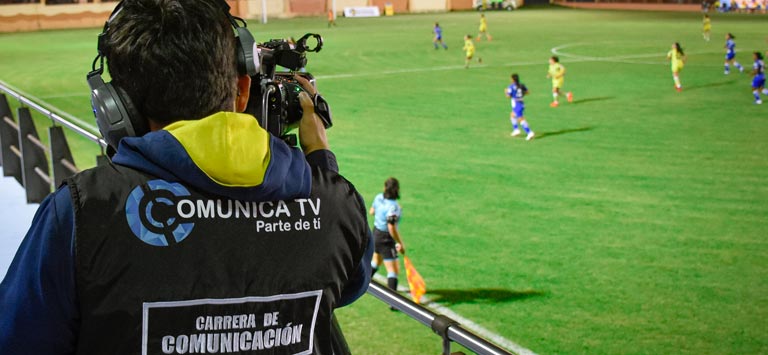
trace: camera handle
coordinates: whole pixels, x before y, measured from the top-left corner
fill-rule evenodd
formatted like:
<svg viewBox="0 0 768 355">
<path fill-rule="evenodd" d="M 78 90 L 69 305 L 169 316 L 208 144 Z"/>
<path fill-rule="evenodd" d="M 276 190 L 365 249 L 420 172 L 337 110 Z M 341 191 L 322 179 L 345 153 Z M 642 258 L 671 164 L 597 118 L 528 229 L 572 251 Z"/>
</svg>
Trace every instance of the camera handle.
<svg viewBox="0 0 768 355">
<path fill-rule="evenodd" d="M 264 129 L 268 129 L 268 124 L 269 102 L 268 102 L 270 95 L 276 91 L 275 87 L 272 85 L 267 85 L 267 88 L 262 87 L 262 110 L 260 120 L 261 118 L 261 125 Z"/>
<path fill-rule="evenodd" d="M 269 130 L 268 126 L 269 118 L 269 97 L 277 91 L 276 86 L 270 83 L 265 84 L 266 87 L 262 86 L 262 93 L 263 91 L 262 100 L 261 125 L 264 129 Z M 296 134 L 287 134 L 279 137 L 281 139 L 287 144 L 292 147 L 298 146 L 298 140 Z"/>
</svg>

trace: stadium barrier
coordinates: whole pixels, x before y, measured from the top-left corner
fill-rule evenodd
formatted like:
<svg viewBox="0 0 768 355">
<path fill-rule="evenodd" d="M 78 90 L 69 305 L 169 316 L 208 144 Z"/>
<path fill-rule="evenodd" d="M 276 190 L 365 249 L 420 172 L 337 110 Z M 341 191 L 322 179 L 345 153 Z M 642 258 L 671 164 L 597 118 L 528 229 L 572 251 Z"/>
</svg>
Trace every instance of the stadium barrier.
<svg viewBox="0 0 768 355">
<path fill-rule="evenodd" d="M 12 176 L 25 188 L 27 195 L 27 203 L 39 203 L 52 191 L 52 187 L 59 186 L 63 180 L 79 171 L 74 162 L 62 128 L 64 127 L 102 147 L 102 151 L 107 145 L 105 141 L 92 132 L 94 128 L 83 128 L 11 89 L 4 82 L 0 82 L 0 99 L 0 164 L 4 176 Z M 455 342 L 481 355 L 513 355 L 511 353 L 465 329 L 456 321 L 446 316 L 437 314 L 430 310 L 413 302 L 405 297 L 375 281 L 371 281 L 367 292 L 388 305 L 395 308 L 433 330 L 442 339 L 443 355 L 462 354 L 450 352 L 451 342 Z M 332 316 L 332 343 L 334 355 L 352 355 L 337 319 Z M 52 125 L 49 129 L 49 147 L 42 143 L 39 138 L 30 112 L 30 108 L 50 118 Z M 17 110 L 18 122 L 14 118 L 6 94 L 15 98 L 20 104 Z M 103 154 L 97 157 L 97 164 L 107 164 L 107 158 Z M 53 167 L 53 177 L 49 173 L 49 166 Z"/>
<path fill-rule="evenodd" d="M 592 10 L 624 10 L 647 11 L 695 12 L 701 12 L 701 2 L 694 0 L 553 0 L 552 4 L 573 8 Z"/>
<path fill-rule="evenodd" d="M 392 307 L 393 307 L 426 326 L 430 327 L 434 332 L 442 338 L 443 351 L 442 355 L 461 354 L 463 353 L 451 353 L 450 347 L 452 341 L 457 343 L 474 352 L 479 355 L 513 355 L 510 352 L 486 340 L 472 332 L 464 328 L 456 321 L 446 316 L 438 314 L 414 302 L 372 279 L 367 292 Z"/>
<path fill-rule="evenodd" d="M 2 158 L 3 176 L 13 176 L 24 188 L 26 193 L 27 203 L 39 203 L 68 177 L 80 171 L 75 164 L 63 131 L 62 126 L 67 128 L 106 148 L 106 143 L 95 134 L 74 124 L 68 120 L 14 91 L 0 81 L 0 90 L 6 93 L 0 95 L 0 115 L 3 119 L 0 123 L 0 149 Z M 48 117 L 52 123 L 48 130 L 49 144 L 45 145 L 39 138 L 31 113 L 30 108 Z M 16 121 L 7 99 L 6 94 L 14 97 L 20 103 L 17 112 L 18 121 Z M 97 162 L 105 162 L 103 155 L 97 158 Z"/>
<path fill-rule="evenodd" d="M 345 7 L 357 7 L 376 6 L 382 14 L 388 5 L 392 8 L 395 14 L 409 13 L 459 11 L 477 8 L 476 2 L 481 0 L 227 0 L 231 7 L 231 13 L 236 16 L 248 19 L 260 19 L 265 23 L 267 18 L 284 18 L 298 16 L 324 16 L 331 10 L 337 15 L 341 15 Z M 17 3 L 0 0 L 0 33 L 74 28 L 101 28 L 117 2 L 96 0 L 91 2 L 78 2 L 73 0 L 51 3 L 45 1 Z M 517 6 L 522 6 L 522 0 L 518 0 Z M 491 0 L 482 0 L 493 3 Z"/>
</svg>

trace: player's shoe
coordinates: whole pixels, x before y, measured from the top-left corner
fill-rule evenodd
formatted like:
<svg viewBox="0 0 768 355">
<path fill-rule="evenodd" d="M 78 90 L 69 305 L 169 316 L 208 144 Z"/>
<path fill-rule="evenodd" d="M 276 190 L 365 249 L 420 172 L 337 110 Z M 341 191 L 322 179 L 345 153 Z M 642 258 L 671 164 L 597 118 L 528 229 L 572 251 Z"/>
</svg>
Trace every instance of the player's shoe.
<svg viewBox="0 0 768 355">
<path fill-rule="evenodd" d="M 482 58 L 480 57 L 478 57 L 478 63 L 482 64 Z"/>
<path fill-rule="evenodd" d="M 529 141 L 533 139 L 534 137 L 534 133 L 535 132 L 531 131 L 527 134 L 526 139 L 528 141 Z"/>
<path fill-rule="evenodd" d="M 762 104 L 762 100 L 757 100 L 756 99 L 755 104 Z"/>
<path fill-rule="evenodd" d="M 570 103 L 574 102 L 573 101 L 573 96 L 572 92 L 567 92 L 566 97 L 567 97 L 567 101 Z"/>
<path fill-rule="evenodd" d="M 554 108 L 559 106 L 559 103 L 557 102 L 552 102 L 551 104 L 550 102 L 550 107 L 553 107 Z"/>
<path fill-rule="evenodd" d="M 514 129 L 511 133 L 510 135 L 513 137 L 520 135 L 521 133 L 520 129 Z"/>
<path fill-rule="evenodd" d="M 729 75 L 730 72 L 726 70 L 725 72 L 724 70 L 724 74 L 726 75 Z"/>
<path fill-rule="evenodd" d="M 675 88 L 677 91 L 678 92 L 682 92 L 682 87 L 675 86 Z"/>
<path fill-rule="evenodd" d="M 765 88 L 762 90 L 762 94 L 767 95 L 768 95 L 768 88 Z"/>
</svg>

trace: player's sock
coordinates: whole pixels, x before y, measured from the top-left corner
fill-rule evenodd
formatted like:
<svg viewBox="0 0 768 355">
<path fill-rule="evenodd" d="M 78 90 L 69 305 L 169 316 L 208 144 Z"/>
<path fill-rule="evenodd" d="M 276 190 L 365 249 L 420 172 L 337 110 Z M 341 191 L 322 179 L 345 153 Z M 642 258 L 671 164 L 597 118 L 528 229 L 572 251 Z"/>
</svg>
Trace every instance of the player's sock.
<svg viewBox="0 0 768 355">
<path fill-rule="evenodd" d="M 526 133 L 530 133 L 531 131 L 527 122 L 528 121 L 523 120 L 521 123 L 521 125 L 525 131 Z"/>
<path fill-rule="evenodd" d="M 434 48 L 437 49 L 439 48 L 437 43 L 435 42 L 433 42 Z"/>
<path fill-rule="evenodd" d="M 377 273 L 378 269 L 378 264 L 372 261 L 371 264 L 371 276 L 375 275 Z"/>
<path fill-rule="evenodd" d="M 753 95 L 755 98 L 755 100 L 756 102 L 761 101 L 760 96 L 760 94 L 758 90 L 753 90 Z"/>
<path fill-rule="evenodd" d="M 515 118 L 510 118 L 510 120 L 512 124 L 513 130 L 515 130 L 519 129 L 518 122 L 519 121 Z"/>
<path fill-rule="evenodd" d="M 762 94 L 764 95 L 768 95 L 768 88 L 764 88 L 763 90 L 762 88 Z"/>
<path fill-rule="evenodd" d="M 389 288 L 396 291 L 398 282 L 397 274 L 393 272 L 389 272 L 387 276 L 387 283 Z"/>
<path fill-rule="evenodd" d="M 447 44 L 443 43 L 443 47 L 446 51 L 447 49 Z"/>
<path fill-rule="evenodd" d="M 675 83 L 675 87 L 678 88 L 682 88 L 681 83 L 678 75 L 673 75 L 673 79 Z"/>
<path fill-rule="evenodd" d="M 725 74 L 729 74 L 730 69 L 730 65 L 727 63 L 724 65 L 725 69 Z"/>
<path fill-rule="evenodd" d="M 744 69 L 742 65 L 738 62 L 734 62 L 734 66 L 741 72 L 743 72 Z"/>
</svg>

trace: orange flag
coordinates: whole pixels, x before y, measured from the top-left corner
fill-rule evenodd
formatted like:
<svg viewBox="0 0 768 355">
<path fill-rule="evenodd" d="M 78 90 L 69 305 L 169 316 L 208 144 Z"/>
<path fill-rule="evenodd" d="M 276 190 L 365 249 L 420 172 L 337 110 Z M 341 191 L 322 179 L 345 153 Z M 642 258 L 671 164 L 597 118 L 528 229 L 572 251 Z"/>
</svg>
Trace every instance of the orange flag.
<svg viewBox="0 0 768 355">
<path fill-rule="evenodd" d="M 415 303 L 420 303 L 421 298 L 426 292 L 426 286 L 424 281 L 420 274 L 417 271 L 407 256 L 404 256 L 404 261 L 406 272 L 407 280 L 412 298 Z"/>
</svg>

